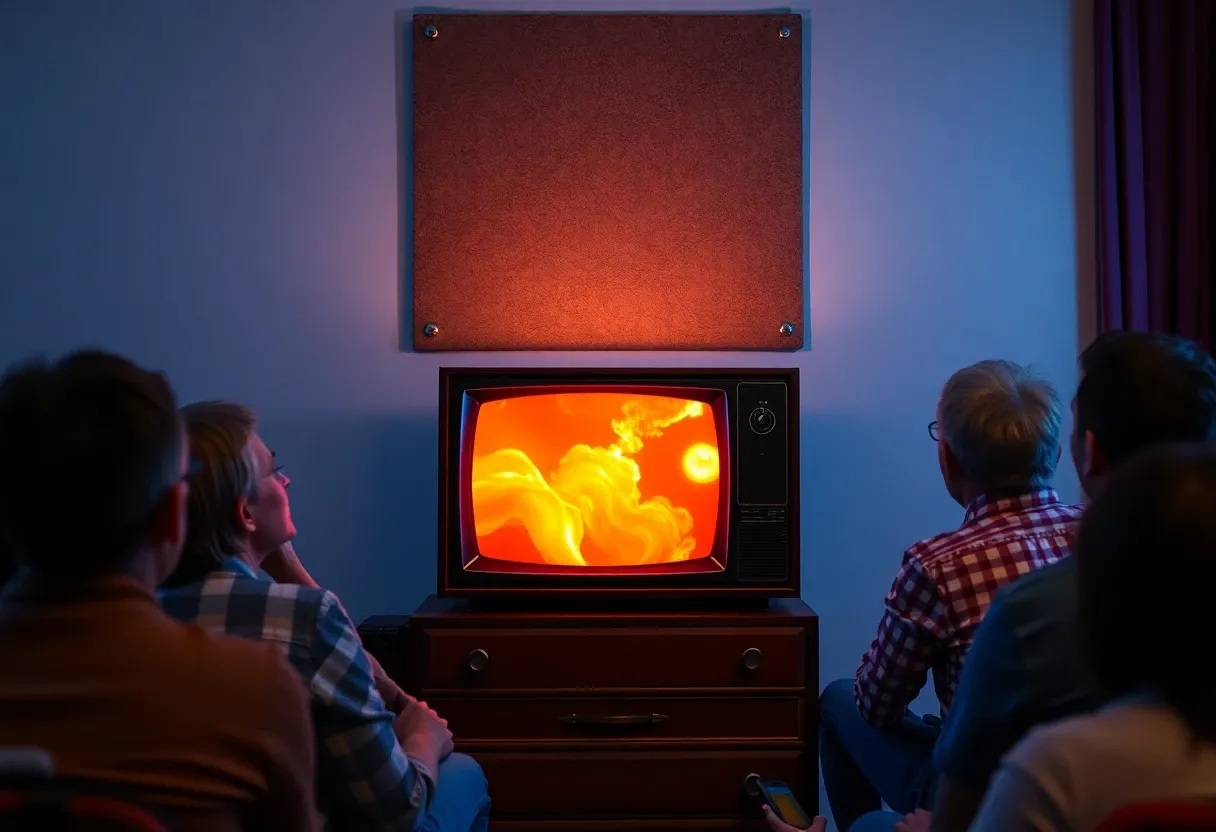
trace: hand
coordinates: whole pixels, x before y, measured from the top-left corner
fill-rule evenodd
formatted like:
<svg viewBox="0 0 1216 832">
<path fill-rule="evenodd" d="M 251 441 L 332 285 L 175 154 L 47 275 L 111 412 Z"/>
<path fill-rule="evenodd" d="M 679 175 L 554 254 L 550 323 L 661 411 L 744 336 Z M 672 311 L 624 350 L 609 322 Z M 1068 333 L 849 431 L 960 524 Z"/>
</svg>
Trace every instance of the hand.
<svg viewBox="0 0 1216 832">
<path fill-rule="evenodd" d="M 895 832 L 929 832 L 931 826 L 932 814 L 930 811 L 923 809 L 917 809 L 912 813 L 908 814 L 900 821 L 895 824 Z"/>
<path fill-rule="evenodd" d="M 773 832 L 801 832 L 803 831 L 781 820 L 767 804 L 762 807 L 766 822 Z M 810 827 L 808 827 L 809 832 L 826 832 L 826 818 L 818 816 L 814 818 Z"/>
<path fill-rule="evenodd" d="M 321 588 L 300 561 L 294 550 L 291 542 L 285 542 L 266 556 L 259 567 L 276 582 L 284 584 L 297 584 L 317 589 Z"/>
<path fill-rule="evenodd" d="M 433 774 L 437 774 L 437 764 L 453 752 L 453 736 L 448 727 L 448 723 L 424 702 L 414 700 L 397 718 L 394 723 L 394 729 L 403 747 L 407 752 L 419 757 L 431 767 Z"/>
</svg>

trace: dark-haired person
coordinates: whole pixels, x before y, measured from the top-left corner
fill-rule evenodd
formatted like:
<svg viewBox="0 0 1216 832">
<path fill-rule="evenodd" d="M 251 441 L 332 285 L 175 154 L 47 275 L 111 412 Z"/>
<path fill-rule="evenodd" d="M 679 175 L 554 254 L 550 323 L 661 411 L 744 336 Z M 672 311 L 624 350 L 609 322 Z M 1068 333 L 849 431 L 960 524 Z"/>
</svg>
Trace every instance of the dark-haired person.
<svg viewBox="0 0 1216 832">
<path fill-rule="evenodd" d="M 258 573 L 266 556 L 296 536 L 286 489 L 289 481 L 257 432 L 256 416 L 250 409 L 234 403 L 215 401 L 191 404 L 182 410 L 197 471 L 193 474 L 189 503 L 190 526 L 180 565 L 159 594 L 162 605 L 172 616 L 230 634 L 276 643 L 311 690 L 319 748 L 318 800 L 331 828 L 485 832 L 490 808 L 485 778 L 475 760 L 452 752 L 452 737 L 445 721 L 423 703 L 408 702 L 399 716 L 388 710 L 376 688 L 373 669 L 350 620 L 333 593 L 302 585 L 276 583 Z"/>
<path fill-rule="evenodd" d="M 966 511 L 961 527 L 914 544 L 905 553 L 888 595 L 877 633 L 854 678 L 831 682 L 822 694 L 820 747 L 823 775 L 830 807 L 838 828 L 844 830 L 865 813 L 879 809 L 882 800 L 904 812 L 932 804 L 935 776 L 930 758 L 938 729 L 907 710 L 925 684 L 930 669 L 943 714 L 951 708 L 955 687 L 975 631 L 997 589 L 1020 576 L 1058 560 L 1070 551 L 1080 510 L 1062 503 L 1050 485 L 1061 453 L 1062 406 L 1052 384 L 1009 361 L 983 361 L 954 373 L 944 386 L 929 434 L 937 441 L 939 467 L 947 491 Z"/>
<path fill-rule="evenodd" d="M 1211 592 L 1216 583 L 1216 454 L 1212 445 L 1161 446 L 1125 464 L 1095 499 L 1082 522 L 1075 554 L 1078 621 L 1082 654 L 1102 687 L 1116 698 L 1099 711 L 1032 729 L 1004 758 L 976 818 L 974 828 L 986 830 L 1091 830 L 1117 808 L 1142 801 L 1216 800 L 1216 667 L 1212 660 Z"/>
<path fill-rule="evenodd" d="M 12 552 L 18 571 L 0 598 L 0 746 L 40 748 L 50 755 L 56 775 L 91 782 L 150 807 L 176 830 L 314 830 L 315 745 L 307 697 L 293 669 L 273 646 L 216 636 L 169 618 L 156 604 L 154 587 L 176 567 L 186 533 L 187 441 L 168 381 L 117 356 L 91 351 L 72 354 L 53 364 L 38 360 L 9 370 L 0 381 L 0 547 Z"/>
<path fill-rule="evenodd" d="M 932 816 L 933 830 L 967 830 L 1002 756 L 1033 726 L 1097 708 L 1107 697 L 1093 675 L 1077 659 L 1076 562 L 1071 557 L 1017 581 L 996 596 L 971 648 L 952 709 L 933 754 L 939 774 L 938 792 Z M 1203 442 L 1216 438 L 1216 362 L 1192 342 L 1169 335 L 1114 332 L 1098 338 L 1080 356 L 1081 378 L 1072 404 L 1074 421 L 1070 447 L 1082 487 L 1089 498 L 1097 498 L 1112 473 L 1137 452 L 1160 443 Z M 1142 566 L 1146 573 L 1159 570 L 1156 553 L 1144 552 Z M 1137 621 L 1143 613 L 1138 607 L 1127 614 Z"/>
</svg>

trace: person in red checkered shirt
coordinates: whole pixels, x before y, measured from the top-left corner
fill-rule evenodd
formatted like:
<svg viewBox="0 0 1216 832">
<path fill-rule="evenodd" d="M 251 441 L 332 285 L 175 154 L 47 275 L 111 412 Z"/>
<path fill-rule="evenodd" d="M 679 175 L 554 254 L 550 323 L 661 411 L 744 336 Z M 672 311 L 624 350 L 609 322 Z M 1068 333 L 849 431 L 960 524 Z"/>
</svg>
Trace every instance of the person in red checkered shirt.
<svg viewBox="0 0 1216 832">
<path fill-rule="evenodd" d="M 956 372 L 945 384 L 929 434 L 937 444 L 940 470 L 947 491 L 966 511 L 961 527 L 914 544 L 907 550 L 890 589 L 876 636 L 853 678 L 829 683 L 821 698 L 821 760 L 829 804 L 839 830 L 846 830 L 861 815 L 880 808 L 880 799 L 901 813 L 932 805 L 935 776 L 931 757 L 941 720 L 914 716 L 907 709 L 926 683 L 931 669 L 943 719 L 949 708 L 973 635 L 997 590 L 1022 575 L 1063 558 L 1071 551 L 1081 510 L 1061 503 L 1051 484 L 1060 455 L 1063 407 L 1052 384 L 1009 361 L 984 361 Z"/>
</svg>

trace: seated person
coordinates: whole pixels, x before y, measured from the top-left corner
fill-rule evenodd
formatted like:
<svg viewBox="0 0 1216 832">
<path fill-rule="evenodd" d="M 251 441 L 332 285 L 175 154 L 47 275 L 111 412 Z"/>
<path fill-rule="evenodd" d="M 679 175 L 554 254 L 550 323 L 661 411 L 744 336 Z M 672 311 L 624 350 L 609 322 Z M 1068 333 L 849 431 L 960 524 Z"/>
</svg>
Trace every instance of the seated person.
<svg viewBox="0 0 1216 832">
<path fill-rule="evenodd" d="M 1216 576 L 1216 450 L 1211 445 L 1161 446 L 1126 464 L 1096 498 L 1082 522 L 1076 550 L 1077 609 L 1082 655 L 1103 688 L 1116 697 L 1103 710 L 1032 729 L 1004 758 L 976 818 L 974 828 L 994 830 L 1091 830 L 1120 806 L 1147 801 L 1216 800 L 1216 670 L 1212 662 L 1210 595 Z"/>
<path fill-rule="evenodd" d="M 938 728 L 906 712 L 932 671 L 943 714 L 947 712 L 973 635 L 996 589 L 1024 574 L 1054 562 L 1070 552 L 1080 510 L 1062 504 L 1050 486 L 1059 456 L 1063 410 L 1053 386 L 1009 361 L 985 361 L 956 372 L 945 384 L 930 433 L 938 443 L 939 466 L 947 491 L 967 511 L 961 527 L 913 545 L 907 551 L 887 597 L 876 637 L 853 679 L 829 683 L 821 698 L 821 762 L 828 800 L 838 828 L 846 831 L 861 815 L 880 808 L 880 798 L 901 812 L 932 804 L 934 781 L 931 754 Z"/>
<path fill-rule="evenodd" d="M 934 830 L 964 830 L 969 828 L 990 780 L 1004 754 L 1033 726 L 1095 709 L 1107 698 L 1089 670 L 1075 659 L 1078 653 L 1075 560 L 1068 558 L 1016 582 L 998 593 L 976 636 L 952 707 L 933 755 L 940 782 L 931 821 Z M 1115 332 L 1099 337 L 1080 357 L 1081 378 L 1073 402 L 1072 456 L 1084 492 L 1096 498 L 1110 475 L 1132 456 L 1151 445 L 1169 442 L 1199 442 L 1216 438 L 1216 362 L 1190 341 L 1168 335 Z"/>
<path fill-rule="evenodd" d="M 318 828 L 315 807 L 315 744 L 306 692 L 282 654 L 271 646 L 217 636 L 169 618 L 155 603 L 154 588 L 176 566 L 186 532 L 187 442 L 171 388 L 161 375 L 147 372 L 118 357 L 99 352 L 79 352 L 52 364 L 39 361 L 8 371 L 0 383 L 0 547 L 12 553 L 18 569 L 0 600 L 0 746 L 45 749 L 57 776 L 91 783 L 148 807 L 176 830 L 308 830 Z"/>
<path fill-rule="evenodd" d="M 290 483 L 257 433 L 255 414 L 247 408 L 227 402 L 203 402 L 183 408 L 193 459 L 200 469 L 193 475 L 189 503 L 190 528 L 179 567 L 159 594 L 164 609 L 175 617 L 227 633 L 277 643 L 311 690 L 319 745 L 319 800 L 332 828 L 454 830 L 484 832 L 488 823 L 489 800 L 482 771 L 470 757 L 452 753 L 452 738 L 445 721 L 423 703 L 409 702 L 395 721 L 375 687 L 372 668 L 349 618 L 333 594 L 306 586 L 277 584 L 257 574 L 264 557 L 295 536 L 286 487 Z"/>
</svg>

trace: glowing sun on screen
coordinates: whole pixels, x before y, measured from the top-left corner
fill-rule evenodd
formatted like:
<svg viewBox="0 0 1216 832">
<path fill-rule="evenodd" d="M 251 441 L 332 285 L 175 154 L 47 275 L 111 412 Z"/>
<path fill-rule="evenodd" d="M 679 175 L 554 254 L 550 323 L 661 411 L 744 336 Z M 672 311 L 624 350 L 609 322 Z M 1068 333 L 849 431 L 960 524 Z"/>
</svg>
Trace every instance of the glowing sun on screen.
<svg viewBox="0 0 1216 832">
<path fill-rule="evenodd" d="M 707 443 L 698 443 L 689 447 L 683 456 L 682 465 L 685 474 L 692 482 L 705 484 L 717 481 L 719 474 L 719 457 L 717 449 Z"/>
</svg>

